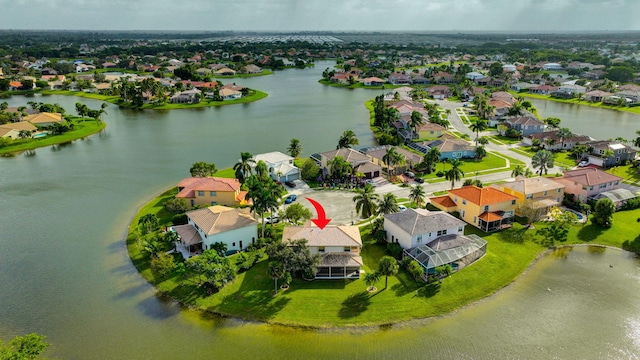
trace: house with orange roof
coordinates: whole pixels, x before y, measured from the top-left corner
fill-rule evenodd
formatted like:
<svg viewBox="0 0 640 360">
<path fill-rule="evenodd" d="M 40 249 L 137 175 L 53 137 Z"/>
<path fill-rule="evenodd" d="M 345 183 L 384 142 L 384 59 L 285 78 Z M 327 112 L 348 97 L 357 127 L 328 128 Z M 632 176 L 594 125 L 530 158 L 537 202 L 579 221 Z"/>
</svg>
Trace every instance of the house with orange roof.
<svg viewBox="0 0 640 360">
<path fill-rule="evenodd" d="M 240 209 L 217 205 L 186 212 L 188 224 L 174 226 L 170 229 L 178 234 L 179 240 L 176 244 L 177 250 L 182 253 L 185 259 L 204 251 L 211 249 L 216 242 L 226 244 L 228 253 L 242 251 L 255 242 L 258 237 L 257 232 L 257 222 L 250 213 L 248 209 Z"/>
<path fill-rule="evenodd" d="M 247 192 L 240 190 L 241 185 L 238 179 L 211 177 L 190 177 L 184 179 L 177 184 L 178 192 L 175 198 L 182 198 L 187 200 L 191 206 L 221 205 L 234 206 L 248 205 L 250 202 L 246 197 Z"/>
<path fill-rule="evenodd" d="M 447 195 L 430 198 L 431 204 L 441 210 L 449 212 L 458 212 L 461 219 L 485 232 L 490 232 L 499 230 L 511 226 L 516 208 L 517 197 L 506 193 L 498 189 L 490 187 L 486 188 L 480 188 L 476 186 L 466 186 L 448 191 Z"/>
<path fill-rule="evenodd" d="M 360 255 L 362 248 L 362 242 L 358 226 L 327 226 L 321 229 L 309 222 L 301 226 L 288 226 L 284 228 L 282 239 L 284 243 L 290 243 L 291 241 L 303 239 L 307 240 L 307 244 L 309 251 L 312 255 L 319 254 L 321 257 L 321 261 L 318 267 L 315 275 L 315 279 L 359 279 L 363 261 Z"/>
</svg>

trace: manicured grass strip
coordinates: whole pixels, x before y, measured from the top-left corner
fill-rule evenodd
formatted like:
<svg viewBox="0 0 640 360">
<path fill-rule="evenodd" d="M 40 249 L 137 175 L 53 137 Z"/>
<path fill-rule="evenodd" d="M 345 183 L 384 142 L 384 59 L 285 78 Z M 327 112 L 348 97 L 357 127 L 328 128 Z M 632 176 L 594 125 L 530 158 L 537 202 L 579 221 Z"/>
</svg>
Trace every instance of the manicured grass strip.
<svg viewBox="0 0 640 360">
<path fill-rule="evenodd" d="M 262 76 L 267 75 L 272 75 L 273 71 L 265 69 L 261 73 L 257 74 L 243 74 L 229 75 L 231 76 L 226 75 L 222 76 L 223 75 L 217 75 L 213 74 L 211 75 L 215 78 L 245 78 Z"/>
<path fill-rule="evenodd" d="M 58 135 L 48 135 L 44 138 L 30 139 L 20 139 L 14 140 L 7 146 L 0 148 L 0 154 L 4 154 L 30 150 L 42 147 L 65 143 L 82 138 L 97 133 L 106 127 L 106 122 L 101 122 L 99 123 L 92 119 L 88 119 L 85 121 L 74 120 L 74 130 Z"/>
<path fill-rule="evenodd" d="M 546 100 L 564 103 L 572 104 L 576 104 L 605 109 L 617 111 L 621 111 L 633 113 L 640 114 L 640 107 L 629 107 L 625 106 L 623 107 L 615 105 L 607 105 L 600 102 L 591 102 L 584 100 L 579 101 L 576 99 L 565 99 L 552 97 L 549 95 L 526 93 L 517 93 L 517 95 L 522 96 L 526 98 L 533 98 L 542 100 Z"/>
<path fill-rule="evenodd" d="M 406 85 L 394 85 L 386 83 L 381 86 L 365 86 L 362 82 L 357 82 L 353 84 L 343 84 L 331 82 L 330 80 L 320 79 L 318 83 L 329 86 L 335 87 L 339 87 L 353 89 L 357 88 L 362 89 L 371 89 L 376 90 L 389 89 L 393 89 L 401 87 Z"/>
</svg>

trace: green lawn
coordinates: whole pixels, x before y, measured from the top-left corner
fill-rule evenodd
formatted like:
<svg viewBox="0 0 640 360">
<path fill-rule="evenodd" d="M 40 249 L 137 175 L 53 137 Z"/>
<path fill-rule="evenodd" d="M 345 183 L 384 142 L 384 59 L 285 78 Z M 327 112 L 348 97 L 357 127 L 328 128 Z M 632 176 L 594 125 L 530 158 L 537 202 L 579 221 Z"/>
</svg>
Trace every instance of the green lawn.
<svg viewBox="0 0 640 360">
<path fill-rule="evenodd" d="M 606 170 L 606 172 L 622 177 L 626 182 L 635 184 L 640 186 L 640 174 L 638 171 L 639 169 L 631 166 L 631 164 L 621 166 L 616 166 Z"/>
<path fill-rule="evenodd" d="M 349 85 L 336 83 L 323 79 L 319 79 L 318 83 L 329 86 L 346 88 L 353 89 L 360 88 L 358 89 L 363 89 L 382 90 L 382 88 L 386 89 L 390 89 L 399 88 L 405 85 L 395 85 L 386 83 L 381 86 L 365 86 L 362 82 L 358 82 Z"/>
<path fill-rule="evenodd" d="M 265 69 L 259 74 L 239 74 L 228 76 L 222 76 L 213 74 L 211 75 L 215 78 L 223 78 L 221 79 L 230 78 L 245 78 L 261 76 L 268 75 L 272 75 L 273 71 Z"/>
<path fill-rule="evenodd" d="M 553 152 L 554 158 L 554 165 L 556 166 L 570 168 L 576 166 L 576 161 L 575 157 L 570 152 L 566 151 L 561 151 L 559 152 Z M 509 149 L 511 150 L 525 156 L 533 157 L 538 150 L 531 147 L 520 147 L 516 149 Z"/>
<path fill-rule="evenodd" d="M 489 141 L 491 141 L 498 144 L 502 144 L 513 145 L 518 144 L 522 141 L 520 139 L 499 135 L 492 135 L 487 137 Z"/>
<path fill-rule="evenodd" d="M 436 283 L 428 285 L 416 281 L 402 269 L 396 276 L 389 277 L 388 287 L 384 289 L 384 278 L 376 284 L 378 292 L 368 293 L 363 280 L 305 281 L 296 278 L 289 289 L 273 296 L 274 281 L 266 274 L 267 261 L 264 259 L 247 272 L 239 274 L 235 281 L 217 293 L 207 294 L 200 288 L 176 275 L 165 279 L 156 278 L 149 269 L 147 256 L 140 252 L 135 225 L 142 214 L 156 213 L 161 220 L 161 226 L 168 226 L 171 216 L 163 207 L 163 203 L 175 195 L 176 189 L 171 189 L 142 207 L 132 221 L 127 239 L 127 247 L 133 262 L 143 277 L 156 286 L 160 291 L 193 308 L 251 320 L 309 327 L 335 327 L 377 325 L 446 314 L 460 307 L 483 298 L 508 285 L 518 277 L 545 249 L 533 241 L 536 237 L 534 229 L 526 229 L 516 222 L 513 228 L 498 233 L 486 234 L 469 225 L 466 232 L 480 235 L 488 242 L 486 255 L 477 262 L 447 278 L 440 284 Z M 635 222 L 640 215 L 640 210 L 615 213 L 612 229 L 605 230 L 593 225 L 577 225 L 571 228 L 567 244 L 589 243 L 621 247 L 625 240 L 633 241 L 638 239 L 637 228 L 627 225 Z M 364 246 L 361 254 L 364 262 L 363 270 L 367 272 L 376 269 L 379 258 L 385 254 L 384 246 L 374 243 L 366 226 L 361 229 Z M 546 226 L 538 222 L 537 228 Z"/>
<path fill-rule="evenodd" d="M 80 121 L 78 117 L 73 120 L 74 126 L 74 130 L 58 135 L 49 135 L 43 138 L 33 139 L 20 139 L 14 140 L 7 146 L 0 148 L 0 154 L 6 154 L 35 149 L 41 147 L 65 143 L 91 135 L 100 131 L 106 127 L 106 122 L 101 122 L 99 123 L 92 119 L 88 119 L 85 121 Z"/>
</svg>

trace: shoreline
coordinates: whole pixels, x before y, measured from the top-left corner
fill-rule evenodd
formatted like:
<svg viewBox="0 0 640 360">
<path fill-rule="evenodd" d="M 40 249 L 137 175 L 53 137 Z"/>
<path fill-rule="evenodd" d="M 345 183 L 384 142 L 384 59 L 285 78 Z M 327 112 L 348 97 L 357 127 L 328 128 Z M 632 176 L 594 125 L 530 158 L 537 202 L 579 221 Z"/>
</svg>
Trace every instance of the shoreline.
<svg viewBox="0 0 640 360">
<path fill-rule="evenodd" d="M 64 144 L 75 141 L 80 140 L 99 133 L 105 129 L 107 125 L 106 122 L 102 121 L 97 128 L 81 135 L 77 137 L 70 138 L 66 138 L 58 141 L 55 137 L 64 136 L 64 134 L 54 135 L 48 138 L 38 139 L 34 141 L 23 143 L 26 144 L 33 144 L 36 146 L 31 146 L 27 148 L 14 150 L 9 149 L 13 145 L 4 148 L 0 148 L 0 156 L 11 156 L 16 155 L 23 152 L 33 150 L 50 146 Z M 50 143 L 42 144 L 38 142 L 44 142 L 52 139 L 57 140 Z M 23 144 L 19 144 L 18 146 Z"/>
<path fill-rule="evenodd" d="M 573 244 L 564 244 L 551 248 L 541 249 L 524 269 L 513 278 L 500 287 L 480 297 L 449 311 L 429 316 L 412 318 L 399 320 L 387 319 L 381 321 L 364 323 L 334 324 L 312 325 L 301 323 L 273 320 L 274 321 L 257 319 L 242 314 L 230 313 L 208 309 L 198 305 L 185 303 L 180 297 L 173 295 L 168 291 L 160 289 L 157 282 L 152 273 L 143 274 L 139 265 L 146 264 L 147 259 L 143 256 L 134 260 L 131 254 L 143 254 L 134 248 L 138 246 L 134 234 L 137 219 L 142 215 L 142 210 L 173 189 L 169 187 L 163 191 L 159 192 L 151 199 L 138 205 L 125 231 L 125 244 L 129 260 L 139 274 L 147 283 L 153 287 L 154 293 L 174 302 L 182 308 L 208 315 L 212 315 L 238 322 L 260 324 L 298 329 L 325 330 L 367 331 L 384 326 L 408 326 L 450 316 L 469 307 L 477 305 L 481 301 L 490 299 L 514 284 L 529 272 L 543 257 L 547 256 L 556 249 L 578 246 L 594 246 L 605 247 L 625 251 L 621 248 L 602 244 L 589 244 L 585 243 Z"/>
</svg>

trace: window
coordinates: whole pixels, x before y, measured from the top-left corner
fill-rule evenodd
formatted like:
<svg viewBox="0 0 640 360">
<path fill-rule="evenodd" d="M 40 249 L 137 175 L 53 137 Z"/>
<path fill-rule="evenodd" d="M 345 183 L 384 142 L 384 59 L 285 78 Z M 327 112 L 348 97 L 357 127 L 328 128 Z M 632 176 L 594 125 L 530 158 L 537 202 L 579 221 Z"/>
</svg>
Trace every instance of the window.
<svg viewBox="0 0 640 360">
<path fill-rule="evenodd" d="M 619 183 L 620 182 L 616 180 L 615 182 L 614 180 L 614 185 L 618 185 Z"/>
<path fill-rule="evenodd" d="M 462 232 L 464 228 L 463 226 L 459 226 L 458 228 L 458 232 Z"/>
<path fill-rule="evenodd" d="M 217 195 L 215 191 L 210 191 L 210 196 L 212 197 L 216 197 Z"/>
<path fill-rule="evenodd" d="M 456 195 L 454 198 L 454 202 L 456 202 L 457 204 L 458 200 L 457 196 Z"/>
<path fill-rule="evenodd" d="M 417 236 L 417 243 L 421 243 L 422 241 L 422 234 L 421 234 Z"/>
<path fill-rule="evenodd" d="M 589 191 L 593 190 L 593 186 L 590 186 L 589 189 Z"/>
<path fill-rule="evenodd" d="M 443 229 L 445 230 L 440 230 L 437 232 L 437 236 L 439 236 L 446 235 L 447 233 L 447 229 Z"/>
<path fill-rule="evenodd" d="M 211 204 L 212 206 L 217 204 L 217 202 L 215 201 L 211 201 Z"/>
<path fill-rule="evenodd" d="M 489 211 L 489 205 L 485 205 L 487 206 L 484 206 L 484 211 Z"/>
<path fill-rule="evenodd" d="M 343 251 L 346 252 L 350 252 L 351 250 L 351 248 L 349 247 L 344 247 Z"/>
<path fill-rule="evenodd" d="M 533 194 L 528 194 L 527 196 L 526 194 L 526 199 L 532 199 L 533 198 Z"/>
<path fill-rule="evenodd" d="M 558 191 L 556 192 L 561 193 L 561 189 L 560 188 L 556 190 Z"/>
<path fill-rule="evenodd" d="M 236 245 L 236 244 L 234 241 L 232 244 L 232 247 L 235 247 Z"/>
<path fill-rule="evenodd" d="M 543 196 L 547 196 L 548 192 L 546 191 L 544 191 Z"/>
<path fill-rule="evenodd" d="M 512 200 L 511 203 L 513 205 L 517 204 L 516 203 L 516 200 Z"/>
<path fill-rule="evenodd" d="M 604 184 L 600 184 L 599 187 L 599 189 L 602 189 L 607 187 L 607 185 L 605 182 Z"/>
<path fill-rule="evenodd" d="M 473 221 L 474 225 L 475 224 L 477 220 L 476 216 L 474 216 Z"/>
<path fill-rule="evenodd" d="M 462 202 L 463 205 L 466 205 L 466 199 L 463 199 Z"/>
<path fill-rule="evenodd" d="M 461 218 L 464 218 L 466 213 L 465 210 L 462 210 L 461 216 L 463 217 Z"/>
<path fill-rule="evenodd" d="M 204 191 L 198 191 L 198 196 L 204 196 Z"/>
<path fill-rule="evenodd" d="M 325 248 L 326 247 L 322 246 L 318 248 L 318 250 L 320 253 L 324 253 L 325 252 Z"/>
</svg>

